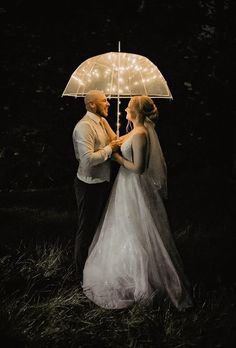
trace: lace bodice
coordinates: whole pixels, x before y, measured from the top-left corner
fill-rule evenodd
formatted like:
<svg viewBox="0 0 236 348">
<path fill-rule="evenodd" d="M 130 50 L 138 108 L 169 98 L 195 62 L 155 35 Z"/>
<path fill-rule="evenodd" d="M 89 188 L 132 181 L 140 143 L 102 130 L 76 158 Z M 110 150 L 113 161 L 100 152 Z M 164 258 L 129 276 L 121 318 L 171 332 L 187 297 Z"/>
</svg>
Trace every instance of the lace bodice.
<svg viewBox="0 0 236 348">
<path fill-rule="evenodd" d="M 132 161 L 133 159 L 132 142 L 132 137 L 134 136 L 131 136 L 122 144 L 121 149 L 122 156 L 126 158 L 127 160 Z"/>
<path fill-rule="evenodd" d="M 137 133 L 132 133 L 134 134 L 130 135 L 128 139 L 122 144 L 121 149 L 122 156 L 126 159 L 130 161 L 133 161 L 133 155 L 132 140 L 133 136 Z M 147 144 L 145 160 L 145 168 L 148 168 L 149 152 L 150 147 L 149 140 L 149 136 L 147 139 Z"/>
</svg>

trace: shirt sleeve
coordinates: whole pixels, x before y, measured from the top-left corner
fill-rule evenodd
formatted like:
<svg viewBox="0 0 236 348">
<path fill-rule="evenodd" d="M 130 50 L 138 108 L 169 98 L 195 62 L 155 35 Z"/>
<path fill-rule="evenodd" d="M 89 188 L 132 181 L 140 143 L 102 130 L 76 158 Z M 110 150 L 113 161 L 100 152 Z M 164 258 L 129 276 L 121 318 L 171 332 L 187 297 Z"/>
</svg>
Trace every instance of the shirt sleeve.
<svg viewBox="0 0 236 348">
<path fill-rule="evenodd" d="M 95 142 L 95 138 L 94 133 L 91 127 L 88 123 L 82 122 L 75 130 L 73 134 L 73 140 L 76 157 L 81 163 L 82 165 L 87 166 L 95 166 L 106 161 L 111 155 L 112 149 L 110 145 L 108 145 L 103 148 L 96 151 L 94 149 Z"/>
</svg>

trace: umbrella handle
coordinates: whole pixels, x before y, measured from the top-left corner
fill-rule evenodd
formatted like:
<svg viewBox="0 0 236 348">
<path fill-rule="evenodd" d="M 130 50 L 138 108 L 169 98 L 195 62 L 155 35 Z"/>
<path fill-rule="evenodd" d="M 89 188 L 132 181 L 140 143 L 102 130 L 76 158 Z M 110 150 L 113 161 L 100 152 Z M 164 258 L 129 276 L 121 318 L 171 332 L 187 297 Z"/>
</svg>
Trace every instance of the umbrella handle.
<svg viewBox="0 0 236 348">
<path fill-rule="evenodd" d="M 119 97 L 118 95 L 117 102 L 117 121 L 116 125 L 117 127 L 116 132 L 117 138 L 119 138 L 119 134 L 120 122 L 120 113 L 119 109 L 120 103 Z"/>
<path fill-rule="evenodd" d="M 118 89 L 117 102 L 117 128 L 116 135 L 117 133 L 117 138 L 119 138 L 120 119 L 120 113 L 119 108 L 120 104 L 119 91 L 119 75 L 120 61 L 120 57 L 119 55 L 118 64 L 118 69 L 117 73 L 118 77 L 117 78 L 118 87 L 117 91 Z M 122 51 L 121 50 L 121 45 L 119 40 L 118 42 L 118 52 Z"/>
</svg>

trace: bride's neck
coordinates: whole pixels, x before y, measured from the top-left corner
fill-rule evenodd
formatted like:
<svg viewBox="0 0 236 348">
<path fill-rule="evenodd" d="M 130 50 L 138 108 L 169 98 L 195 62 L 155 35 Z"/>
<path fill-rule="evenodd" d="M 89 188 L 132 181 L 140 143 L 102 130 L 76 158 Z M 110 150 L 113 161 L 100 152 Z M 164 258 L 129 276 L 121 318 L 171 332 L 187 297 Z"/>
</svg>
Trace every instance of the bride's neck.
<svg viewBox="0 0 236 348">
<path fill-rule="evenodd" d="M 135 122 L 133 122 L 133 125 L 134 129 L 139 127 L 143 127 L 144 125 L 144 123 L 139 121 Z"/>
</svg>

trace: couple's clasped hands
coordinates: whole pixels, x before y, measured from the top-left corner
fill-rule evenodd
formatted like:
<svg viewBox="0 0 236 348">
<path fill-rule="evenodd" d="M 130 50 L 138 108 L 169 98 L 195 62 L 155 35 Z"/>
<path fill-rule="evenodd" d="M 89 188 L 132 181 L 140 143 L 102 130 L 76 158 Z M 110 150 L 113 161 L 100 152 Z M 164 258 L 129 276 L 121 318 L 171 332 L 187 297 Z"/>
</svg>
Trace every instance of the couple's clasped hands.
<svg viewBox="0 0 236 348">
<path fill-rule="evenodd" d="M 111 141 L 110 145 L 112 148 L 112 157 L 111 155 L 112 160 L 113 160 L 119 163 L 120 159 L 122 158 L 119 152 L 120 148 L 120 147 L 124 141 L 124 139 L 120 138 Z"/>
<path fill-rule="evenodd" d="M 111 141 L 109 145 L 110 145 L 112 149 L 112 153 L 119 151 L 121 144 L 122 146 L 123 140 L 118 138 L 119 139 L 115 139 Z"/>
</svg>

